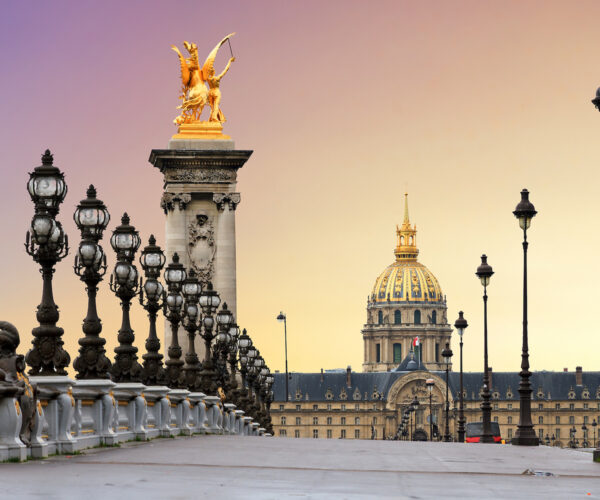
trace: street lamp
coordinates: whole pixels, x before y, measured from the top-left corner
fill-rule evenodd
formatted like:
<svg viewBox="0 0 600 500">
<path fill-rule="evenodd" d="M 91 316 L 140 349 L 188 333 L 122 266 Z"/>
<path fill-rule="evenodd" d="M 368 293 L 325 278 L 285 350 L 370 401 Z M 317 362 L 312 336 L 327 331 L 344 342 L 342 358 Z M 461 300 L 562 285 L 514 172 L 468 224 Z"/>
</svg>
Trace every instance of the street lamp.
<svg viewBox="0 0 600 500">
<path fill-rule="evenodd" d="M 170 324 L 172 336 L 170 345 L 168 349 L 168 355 L 169 359 L 165 362 L 166 368 L 166 375 L 167 385 L 172 388 L 181 388 L 182 384 L 182 367 L 184 363 L 181 359 L 182 351 L 178 339 L 178 331 L 182 316 L 183 297 L 181 295 L 181 287 L 187 276 L 187 274 L 183 266 L 179 261 L 179 255 L 174 252 L 171 262 L 164 271 L 164 279 L 167 286 L 167 296 L 163 303 L 163 312 Z"/>
<path fill-rule="evenodd" d="M 420 404 L 418 400 L 416 395 L 415 395 L 411 404 L 411 408 L 413 413 L 414 411 L 413 425 L 411 429 L 411 440 L 415 439 L 414 438 L 414 432 L 416 432 L 417 424 L 417 410 Z"/>
<path fill-rule="evenodd" d="M 193 268 L 191 268 L 182 284 L 182 294 L 184 299 L 183 312 L 183 325 L 188 335 L 188 349 L 185 358 L 185 364 L 183 368 L 183 374 L 184 384 L 188 390 L 194 392 L 198 390 L 199 386 L 199 377 L 200 365 L 198 357 L 195 350 L 195 335 L 198 328 L 197 322 L 199 314 L 198 302 L 201 291 L 201 285 Z"/>
<path fill-rule="evenodd" d="M 237 386 L 236 374 L 238 357 L 240 332 L 238 325 L 234 322 L 230 327 L 229 331 L 230 337 L 230 342 L 228 348 L 228 359 L 230 371 L 230 378 L 229 385 L 230 389 L 229 398 L 234 403 L 239 406 L 238 397 L 239 399 L 239 392 Z"/>
<path fill-rule="evenodd" d="M 432 392 L 434 384 L 434 380 L 432 379 L 427 379 L 425 383 L 429 394 L 429 398 L 430 420 L 430 441 L 433 441 L 433 424 L 432 403 Z"/>
<path fill-rule="evenodd" d="M 494 274 L 492 267 L 487 263 L 487 257 L 485 254 L 481 256 L 481 263 L 478 267 L 476 273 L 480 280 L 484 288 L 483 300 L 484 304 L 484 364 L 483 385 L 481 409 L 482 409 L 483 431 L 479 442 L 486 443 L 493 443 L 494 441 L 491 429 L 491 415 L 489 369 L 488 366 L 487 326 L 487 287 L 489 284 L 491 276 Z"/>
<path fill-rule="evenodd" d="M 287 344 L 287 325 L 286 321 L 287 321 L 286 315 L 281 311 L 277 318 L 278 321 L 283 321 L 284 325 L 285 352 L 285 366 L 286 380 L 285 384 L 286 398 L 286 402 L 289 401 L 288 381 L 289 377 L 288 372 Z"/>
<path fill-rule="evenodd" d="M 33 338 L 33 346 L 26 355 L 26 363 L 30 366 L 29 375 L 67 375 L 65 368 L 70 363 L 70 356 L 63 348 L 62 336 L 65 330 L 55 325 L 59 318 L 58 308 L 53 299 L 52 280 L 55 264 L 68 255 L 68 239 L 63 230 L 60 222 L 56 220 L 60 205 L 66 196 L 67 189 L 62 172 L 53 165 L 53 156 L 47 149 L 42 157 L 42 165 L 31 171 L 27 187 L 35 208 L 35 213 L 29 230 L 26 234 L 26 251 L 41 267 L 43 289 L 41 302 L 37 309 L 36 318 L 40 325 L 32 330 Z"/>
<path fill-rule="evenodd" d="M 199 334 L 205 340 L 205 357 L 200 374 L 201 376 L 201 390 L 207 394 L 215 393 L 217 389 L 216 384 L 214 367 L 212 359 L 211 345 L 214 338 L 213 332 L 214 322 L 213 314 L 215 313 L 220 303 L 220 298 L 217 292 L 213 288 L 212 283 L 209 282 L 203 290 L 200 296 L 199 301 L 203 315 L 199 330 Z"/>
<path fill-rule="evenodd" d="M 130 220 L 126 212 L 122 217 L 121 223 L 113 232 L 111 239 L 111 245 L 117 254 L 117 262 L 110 278 L 110 288 L 121 301 L 122 315 L 122 321 L 118 336 L 119 345 L 115 349 L 115 361 L 111 369 L 112 380 L 116 382 L 140 382 L 142 373 L 142 368 L 137 360 L 137 347 L 133 346 L 134 338 L 134 332 L 131 327 L 130 320 L 131 299 L 137 295 L 138 287 L 138 273 L 136 267 L 132 264 L 134 256 L 141 242 L 138 232 L 130 224 Z"/>
<path fill-rule="evenodd" d="M 531 395 L 532 391 L 530 381 L 531 373 L 529 369 L 528 339 L 527 276 L 527 251 L 528 247 L 527 236 L 527 230 L 530 226 L 532 218 L 537 214 L 533 204 L 529 200 L 529 193 L 527 189 L 521 190 L 521 199 L 513 213 L 519 222 L 519 226 L 523 231 L 523 317 L 522 350 L 521 370 L 519 374 L 521 379 L 519 386 L 520 402 L 519 421 L 515 436 L 510 442 L 515 445 L 534 446 L 539 446 L 539 439 L 534 430 L 531 415 Z"/>
<path fill-rule="evenodd" d="M 595 447 L 597 446 L 596 437 L 596 428 L 598 424 L 596 420 L 597 419 L 593 419 L 592 425 L 594 432 L 594 441 L 593 446 Z"/>
<path fill-rule="evenodd" d="M 441 354 L 444 360 L 445 365 L 446 379 L 446 387 L 445 416 L 445 428 L 444 441 L 447 442 L 451 441 L 449 426 L 449 368 L 451 360 L 453 353 L 450 347 L 448 342 L 447 342 L 444 349 Z"/>
<path fill-rule="evenodd" d="M 229 311 L 226 303 L 224 303 L 220 311 L 216 314 L 217 326 L 216 344 L 214 348 L 215 353 L 213 357 L 216 364 L 216 384 L 229 393 L 229 374 L 227 368 L 227 356 L 229 352 L 229 346 L 231 342 L 231 338 L 230 329 L 234 322 L 233 314 Z"/>
<path fill-rule="evenodd" d="M 584 422 L 581 428 L 583 432 L 583 441 L 582 446 L 585 448 L 589 447 L 588 446 L 588 440 L 587 431 L 588 429 Z"/>
<path fill-rule="evenodd" d="M 460 384 L 459 407 L 458 432 L 458 441 L 463 443 L 465 439 L 465 424 L 466 422 L 464 414 L 463 377 L 463 338 L 464 330 L 469 326 L 466 320 L 463 316 L 463 311 L 459 311 L 459 316 L 454 325 L 459 335 L 460 343 Z"/>
<path fill-rule="evenodd" d="M 148 338 L 145 343 L 146 352 L 143 356 L 143 368 L 142 381 L 146 386 L 161 385 L 165 382 L 165 372 L 162 361 L 163 356 L 160 352 L 160 341 L 157 336 L 156 325 L 157 313 L 161 308 L 164 301 L 164 289 L 158 279 L 166 261 L 166 258 L 161 248 L 157 246 L 155 238 L 151 234 L 147 246 L 141 251 L 140 264 L 144 272 L 146 279 L 144 283 L 140 280 L 140 293 L 139 297 L 140 303 L 148 313 L 150 322 Z M 144 292 L 146 297 L 144 304 Z"/>
<path fill-rule="evenodd" d="M 83 331 L 85 336 L 78 341 L 80 346 L 79 355 L 74 361 L 73 366 L 77 373 L 76 379 L 105 379 L 110 377 L 111 362 L 106 356 L 104 347 L 106 340 L 100 337 L 102 325 L 97 313 L 96 304 L 97 286 L 102 279 L 107 269 L 106 257 L 99 242 L 110 220 L 109 212 L 103 202 L 96 198 L 96 190 L 91 184 L 87 191 L 87 198 L 81 201 L 74 214 L 74 220 L 81 233 L 82 238 L 74 264 L 74 271 L 86 285 L 88 298 L 87 315 L 83 322 Z"/>
<path fill-rule="evenodd" d="M 576 444 L 575 440 L 576 434 L 576 429 L 574 425 L 573 426 L 570 430 L 570 438 L 571 436 L 570 443 L 570 447 L 572 448 L 576 448 Z"/>
<path fill-rule="evenodd" d="M 591 101 L 598 110 L 600 111 L 600 88 L 598 88 L 596 92 L 596 94 L 595 98 L 591 100 Z"/>
</svg>

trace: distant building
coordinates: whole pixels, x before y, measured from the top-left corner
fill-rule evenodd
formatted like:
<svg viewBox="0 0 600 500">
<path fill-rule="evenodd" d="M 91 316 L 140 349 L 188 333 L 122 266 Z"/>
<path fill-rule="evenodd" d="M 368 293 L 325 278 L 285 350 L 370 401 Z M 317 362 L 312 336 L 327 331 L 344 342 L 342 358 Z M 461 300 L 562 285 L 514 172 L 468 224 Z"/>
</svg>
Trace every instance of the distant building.
<svg viewBox="0 0 600 500">
<path fill-rule="evenodd" d="M 417 261 L 416 228 L 410 225 L 406 199 L 404 222 L 397 230 L 396 260 L 378 277 L 367 304 L 367 322 L 362 331 L 365 347 L 363 373 L 339 370 L 327 370 L 320 373 L 290 373 L 288 402 L 285 396 L 285 374 L 275 374 L 274 399 L 271 409 L 276 436 L 304 438 L 390 439 L 395 437 L 404 411 L 416 396 L 420 406 L 412 415 L 412 439 L 429 440 L 431 432 L 430 418 L 442 435 L 445 427 L 445 366 L 441 358 L 441 350 L 450 339 L 452 330 L 447 320 L 446 300 L 435 276 L 424 266 Z M 542 442 L 557 446 L 595 446 L 594 439 L 600 438 L 594 423 L 600 422 L 600 372 L 585 372 L 578 366 L 575 371 L 551 372 L 534 372 L 531 378 L 533 423 Z M 519 418 L 519 372 L 494 373 L 490 368 L 491 386 L 492 421 L 498 422 L 503 439 L 509 440 L 515 435 Z M 483 373 L 463 373 L 466 422 L 481 421 L 480 396 Z M 456 439 L 459 395 L 459 373 L 449 373 L 449 424 L 451 435 Z M 434 379 L 430 405 L 429 393 L 425 384 L 427 379 Z M 412 347 L 416 336 L 419 340 L 417 349 Z"/>
</svg>

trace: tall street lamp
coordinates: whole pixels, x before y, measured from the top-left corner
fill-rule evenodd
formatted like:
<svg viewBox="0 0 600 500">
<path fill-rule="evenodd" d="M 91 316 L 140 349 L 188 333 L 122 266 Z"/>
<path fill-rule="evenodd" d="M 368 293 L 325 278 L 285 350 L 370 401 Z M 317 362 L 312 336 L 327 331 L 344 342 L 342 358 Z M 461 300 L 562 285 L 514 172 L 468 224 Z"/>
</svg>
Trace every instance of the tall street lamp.
<svg viewBox="0 0 600 500">
<path fill-rule="evenodd" d="M 417 420 L 417 413 L 416 413 L 420 404 L 418 400 L 416 395 L 415 395 L 411 404 L 412 411 L 414 414 L 413 422 L 413 426 L 411 430 L 411 440 L 415 439 L 414 438 L 414 433 L 416 432 Z"/>
<path fill-rule="evenodd" d="M 42 165 L 34 169 L 27 184 L 27 188 L 35 207 L 35 213 L 29 230 L 26 235 L 26 251 L 41 267 L 43 283 L 42 299 L 37 309 L 36 318 L 40 325 L 32 330 L 33 338 L 33 346 L 26 355 L 26 363 L 30 366 L 29 375 L 67 375 L 65 368 L 70 363 L 70 356 L 63 348 L 62 338 L 64 330 L 56 325 L 59 318 L 59 310 L 53 299 L 52 280 L 55 264 L 68 255 L 68 239 L 63 230 L 60 222 L 56 220 L 60 205 L 66 196 L 67 190 L 63 173 L 53 165 L 53 156 L 47 149 L 42 157 Z"/>
<path fill-rule="evenodd" d="M 595 447 L 597 446 L 596 437 L 596 428 L 598 424 L 596 420 L 597 419 L 593 419 L 592 425 L 594 432 L 593 437 L 594 435 L 594 441 L 593 446 Z"/>
<path fill-rule="evenodd" d="M 229 332 L 231 341 L 228 346 L 228 358 L 230 375 L 229 386 L 229 391 L 228 398 L 235 404 L 239 406 L 239 394 L 236 376 L 238 356 L 239 346 L 240 330 L 237 324 L 233 323 L 230 327 Z"/>
<path fill-rule="evenodd" d="M 446 390 L 445 413 L 445 427 L 444 442 L 450 442 L 451 440 L 449 425 L 449 368 L 451 360 L 453 353 L 450 347 L 448 341 L 445 345 L 445 349 L 441 353 L 444 360 L 445 365 L 446 379 Z"/>
<path fill-rule="evenodd" d="M 157 246 L 155 238 L 151 234 L 148 245 L 141 251 L 140 262 L 146 278 L 144 284 L 140 279 L 140 293 L 139 297 L 140 303 L 148 313 L 149 321 L 149 334 L 145 344 L 146 352 L 143 356 L 143 368 L 142 381 L 146 386 L 161 385 L 167 380 L 162 360 L 163 356 L 160 352 L 160 341 L 157 335 L 156 327 L 157 313 L 163 307 L 164 297 L 164 288 L 158 280 L 165 263 L 166 258 L 161 248 Z M 144 292 L 146 297 L 144 302 Z"/>
<path fill-rule="evenodd" d="M 216 384 L 223 389 L 226 393 L 229 392 L 229 373 L 227 369 L 227 358 L 229 351 L 229 347 L 231 340 L 230 328 L 234 321 L 232 313 L 228 310 L 227 303 L 223 303 L 221 310 L 216 314 L 217 327 L 216 344 L 214 347 L 214 354 L 213 358 L 215 362 L 216 374 Z"/>
<path fill-rule="evenodd" d="M 213 315 L 216 311 L 220 303 L 220 298 L 217 292 L 213 290 L 212 283 L 208 282 L 200 297 L 199 302 L 202 309 L 203 317 L 200 326 L 199 333 L 205 342 L 205 357 L 200 374 L 201 376 L 201 390 L 207 394 L 214 394 L 217 389 L 215 381 L 215 376 L 214 365 L 212 359 L 211 345 L 215 336 L 213 333 L 214 322 Z"/>
<path fill-rule="evenodd" d="M 488 359 L 487 326 L 487 287 L 489 284 L 491 276 L 494 274 L 492 267 L 487 263 L 487 257 L 485 254 L 481 256 L 481 263 L 478 267 L 476 273 L 480 280 L 484 288 L 483 300 L 484 304 L 484 364 L 483 385 L 481 409 L 482 409 L 483 431 L 479 442 L 486 443 L 493 443 L 494 441 L 491 429 L 491 413 Z"/>
<path fill-rule="evenodd" d="M 529 369 L 528 338 L 527 295 L 527 251 L 528 247 L 527 236 L 527 230 L 530 226 L 532 218 L 537 214 L 533 204 L 529 200 L 529 193 L 527 189 L 521 190 L 521 199 L 513 213 L 519 222 L 519 226 L 523 231 L 523 315 L 522 350 L 521 370 L 519 374 L 521 379 L 519 386 L 520 402 L 519 421 L 515 436 L 510 442 L 515 445 L 534 446 L 539 446 L 539 439 L 534 430 L 531 415 L 531 395 L 532 391 L 530 381 L 531 373 Z"/>
<path fill-rule="evenodd" d="M 164 277 L 167 288 L 167 296 L 163 303 L 163 311 L 170 324 L 172 336 L 170 345 L 168 349 L 168 355 L 169 359 L 165 362 L 166 368 L 166 375 L 167 385 L 172 388 L 180 388 L 183 386 L 182 373 L 182 367 L 184 363 L 181 359 L 182 350 L 179 344 L 178 335 L 178 331 L 182 316 L 183 298 L 181 294 L 182 283 L 186 280 L 187 274 L 183 266 L 179 261 L 179 255 L 174 252 L 171 262 L 164 271 Z"/>
<path fill-rule="evenodd" d="M 201 291 L 201 285 L 195 273 L 194 269 L 190 269 L 188 274 L 182 285 L 182 293 L 184 300 L 184 304 L 183 309 L 184 313 L 183 318 L 183 324 L 188 336 L 188 350 L 185 356 L 185 364 L 183 368 L 184 383 L 187 389 L 193 392 L 197 391 L 199 387 L 199 379 L 200 365 L 198 357 L 195 350 L 195 337 L 198 326 L 197 322 L 199 314 L 198 302 Z"/>
<path fill-rule="evenodd" d="M 111 239 L 111 245 L 117 254 L 117 262 L 113 273 L 110 279 L 110 288 L 121 301 L 122 315 L 122 323 L 118 335 L 119 346 L 115 348 L 115 361 L 111 369 L 112 379 L 116 382 L 141 382 L 142 368 L 137 359 L 137 347 L 133 346 L 134 334 L 130 321 L 130 312 L 131 300 L 138 294 L 138 273 L 136 267 L 132 263 L 136 252 L 141 242 L 138 232 L 130 224 L 130 220 L 126 212 L 121 219 L 121 223 L 113 232 Z"/>
<path fill-rule="evenodd" d="M 87 315 L 83 322 L 83 331 L 85 336 L 78 341 L 80 346 L 79 353 L 73 364 L 77 379 L 106 379 L 110 377 L 111 361 L 106 357 L 104 347 L 106 340 L 100 337 L 102 325 L 97 313 L 96 301 L 97 287 L 107 270 L 106 257 L 99 243 L 110 220 L 109 212 L 103 202 L 96 198 L 96 190 L 91 184 L 87 191 L 87 198 L 81 201 L 74 214 L 74 220 L 81 233 L 82 240 L 75 258 L 74 271 L 86 285 L 88 298 Z"/>
<path fill-rule="evenodd" d="M 286 321 L 287 321 L 286 315 L 281 311 L 277 318 L 278 321 L 283 321 L 284 325 L 285 359 L 285 366 L 286 380 L 285 384 L 286 396 L 286 402 L 289 401 L 288 381 L 289 377 L 288 370 L 287 345 L 287 325 Z"/>
<path fill-rule="evenodd" d="M 459 406 L 458 431 L 458 442 L 464 443 L 465 438 L 465 423 L 466 423 L 464 414 L 463 377 L 463 338 L 464 330 L 469 326 L 466 320 L 463 316 L 463 311 L 459 311 L 459 316 L 454 325 L 459 335 L 460 343 L 460 383 Z"/>
<path fill-rule="evenodd" d="M 430 418 L 429 416 L 430 424 L 430 441 L 433 441 L 433 424 L 432 403 L 432 392 L 434 384 L 434 380 L 432 379 L 427 379 L 425 383 L 428 391 L 429 397 L 429 402 Z"/>
</svg>

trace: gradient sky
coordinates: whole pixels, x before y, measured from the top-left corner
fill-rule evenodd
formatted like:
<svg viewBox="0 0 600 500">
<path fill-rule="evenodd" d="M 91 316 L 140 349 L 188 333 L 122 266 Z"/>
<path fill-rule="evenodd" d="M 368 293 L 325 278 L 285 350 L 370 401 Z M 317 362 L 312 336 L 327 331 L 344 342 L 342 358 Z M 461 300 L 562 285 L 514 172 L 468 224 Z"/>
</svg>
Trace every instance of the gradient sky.
<svg viewBox="0 0 600 500">
<path fill-rule="evenodd" d="M 448 317 L 452 324 L 461 308 L 470 325 L 465 335 L 465 369 L 482 370 L 482 288 L 474 273 L 484 251 L 496 273 L 489 288 L 489 357 L 494 371 L 520 369 L 522 277 L 521 234 L 512 212 L 526 186 L 539 213 L 530 230 L 530 341 L 532 370 L 598 369 L 596 312 L 599 280 L 597 215 L 599 211 L 600 115 L 589 102 L 600 82 L 600 2 L 507 1 L 371 1 L 219 1 L 33 1 L 3 2 L 0 29 L 2 183 L 0 201 L 2 244 L 0 318 L 15 323 L 22 334 L 21 353 L 29 348 L 42 279 L 22 244 L 34 210 L 24 185 L 45 148 L 50 147 L 70 189 L 59 216 L 75 249 L 80 239 L 71 215 L 92 182 L 113 216 L 107 237 L 126 210 L 145 241 L 152 232 L 164 246 L 164 216 L 159 206 L 163 176 L 146 161 L 152 148 L 164 148 L 173 132 L 180 85 L 178 63 L 169 45 L 191 40 L 206 54 L 226 33 L 237 32 L 231 43 L 237 59 L 222 84 L 225 131 L 235 139 L 237 148 L 256 151 L 238 176 L 242 202 L 237 210 L 238 322 L 246 327 L 272 369 L 284 369 L 282 325 L 274 319 L 281 309 L 288 314 L 289 370 L 306 371 L 350 366 L 361 370 L 366 299 L 377 276 L 393 259 L 395 224 L 402 221 L 403 192 L 409 191 L 411 221 L 417 224 L 420 259 L 437 277 L 448 300 Z M 74 359 L 85 310 L 84 286 L 72 272 L 73 254 L 58 265 L 54 285 L 67 347 Z M 111 359 L 120 322 L 119 302 L 102 282 L 98 306 Z M 148 332 L 145 312 L 135 303 L 132 318 L 139 348 Z M 115 258 L 106 237 L 103 241 L 112 268 Z M 226 51 L 218 58 L 218 72 L 226 60 Z"/>
</svg>

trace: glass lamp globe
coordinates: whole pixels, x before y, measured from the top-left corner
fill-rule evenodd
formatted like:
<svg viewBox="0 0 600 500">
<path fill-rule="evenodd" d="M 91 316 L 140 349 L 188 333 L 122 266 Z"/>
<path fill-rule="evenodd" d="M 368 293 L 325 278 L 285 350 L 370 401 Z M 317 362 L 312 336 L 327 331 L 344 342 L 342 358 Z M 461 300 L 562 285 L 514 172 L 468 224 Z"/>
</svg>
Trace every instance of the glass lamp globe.
<svg viewBox="0 0 600 500">
<path fill-rule="evenodd" d="M 81 201 L 76 209 L 73 217 L 76 224 L 81 232 L 83 238 L 89 237 L 98 241 L 102 236 L 103 231 L 105 230 L 110 220 L 110 215 L 104 203 L 96 198 L 96 191 L 93 185 L 90 185 L 87 191 L 87 198 Z"/>
</svg>

